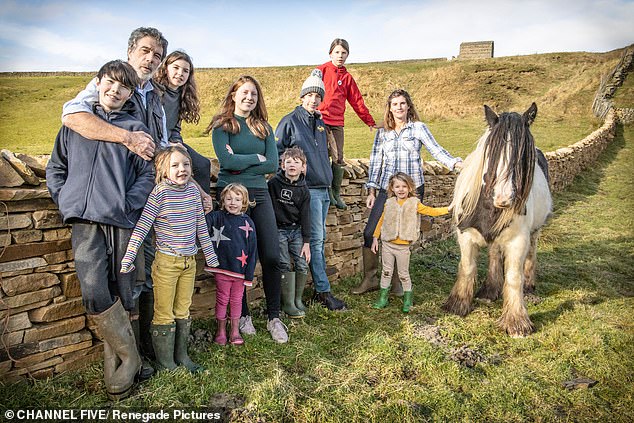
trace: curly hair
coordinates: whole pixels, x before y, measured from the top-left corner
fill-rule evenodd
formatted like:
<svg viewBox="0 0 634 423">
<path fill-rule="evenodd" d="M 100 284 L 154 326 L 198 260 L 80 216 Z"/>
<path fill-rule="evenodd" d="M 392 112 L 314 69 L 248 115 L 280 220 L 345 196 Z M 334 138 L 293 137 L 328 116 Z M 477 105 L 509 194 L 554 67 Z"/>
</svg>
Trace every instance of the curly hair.
<svg viewBox="0 0 634 423">
<path fill-rule="evenodd" d="M 194 66 L 191 58 L 185 51 L 177 50 L 168 55 L 161 64 L 154 78 L 154 80 L 163 86 L 168 86 L 168 74 L 167 67 L 177 60 L 185 60 L 190 66 L 188 79 L 180 90 L 180 96 L 179 119 L 189 123 L 197 124 L 200 119 L 200 101 L 198 96 L 197 87 L 194 76 Z"/>
</svg>

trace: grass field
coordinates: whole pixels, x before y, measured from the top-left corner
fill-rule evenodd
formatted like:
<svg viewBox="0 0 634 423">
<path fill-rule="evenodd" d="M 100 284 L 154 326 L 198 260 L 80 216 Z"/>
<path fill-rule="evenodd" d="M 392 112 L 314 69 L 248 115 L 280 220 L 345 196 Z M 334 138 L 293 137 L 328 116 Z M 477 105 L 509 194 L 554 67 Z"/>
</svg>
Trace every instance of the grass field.
<svg viewBox="0 0 634 423">
<path fill-rule="evenodd" d="M 444 62 L 414 61 L 353 64 L 347 67 L 354 76 L 375 119 L 381 122 L 386 97 L 394 88 L 405 88 L 410 93 L 423 121 L 427 123 L 437 140 L 453 154 L 464 156 L 471 150 L 484 129 L 482 105 L 488 104 L 498 111 L 525 111 L 534 100 L 539 107 L 538 118 L 533 130 L 538 146 L 546 152 L 576 142 L 601 125 L 592 115 L 590 107 L 601 78 L 615 66 L 621 55 L 620 51 L 604 53 L 557 53 L 499 58 L 467 62 L 455 61 Z M 61 108 L 64 102 L 72 98 L 93 76 L 87 74 L 0 75 L 0 145 L 13 151 L 31 154 L 49 154 L 60 125 Z M 298 66 L 237 69 L 198 69 L 196 73 L 201 101 L 202 116 L 199 125 L 183 124 L 183 134 L 186 141 L 204 155 L 214 156 L 210 138 L 201 135 L 233 80 L 242 74 L 251 74 L 261 82 L 269 114 L 269 120 L 273 127 L 298 104 L 299 89 L 312 67 Z M 347 157 L 369 157 L 374 135 L 348 107 L 346 118 L 346 144 L 345 153 Z M 634 104 L 631 91 L 623 100 Z"/>
<path fill-rule="evenodd" d="M 194 407 L 219 411 L 239 422 L 418 422 L 422 421 L 553 422 L 630 422 L 634 420 L 634 228 L 632 188 L 634 169 L 634 128 L 619 129 L 617 136 L 592 169 L 582 173 L 566 191 L 555 196 L 554 216 L 543 232 L 539 253 L 537 296 L 529 302 L 529 314 L 536 327 L 536 334 L 522 339 L 512 339 L 497 329 L 495 322 L 501 311 L 501 303 L 479 304 L 467 318 L 444 314 L 439 307 L 450 292 L 460 251 L 453 240 L 436 243 L 412 259 L 411 270 L 415 288 L 415 307 L 407 317 L 400 312 L 400 300 L 394 298 L 383 312 L 371 308 L 375 295 L 351 296 L 346 293 L 359 279 L 348 279 L 333 288 L 349 305 L 350 311 L 337 313 L 313 305 L 304 320 L 289 322 L 290 344 L 277 345 L 267 336 L 262 309 L 254 310 L 257 335 L 238 348 L 202 343 L 192 355 L 208 369 L 204 374 L 191 375 L 182 370 L 160 373 L 136 391 L 132 397 L 118 404 L 109 403 L 105 395 L 100 363 L 81 371 L 45 380 L 0 387 L 0 411 L 30 407 L 39 409 L 88 408 L 151 410 Z M 567 391 L 562 383 L 581 376 L 597 381 L 595 387 Z M 196 329 L 214 332 L 212 319 L 195 321 Z M 484 257 L 478 266 L 481 278 L 485 274 Z"/>
</svg>

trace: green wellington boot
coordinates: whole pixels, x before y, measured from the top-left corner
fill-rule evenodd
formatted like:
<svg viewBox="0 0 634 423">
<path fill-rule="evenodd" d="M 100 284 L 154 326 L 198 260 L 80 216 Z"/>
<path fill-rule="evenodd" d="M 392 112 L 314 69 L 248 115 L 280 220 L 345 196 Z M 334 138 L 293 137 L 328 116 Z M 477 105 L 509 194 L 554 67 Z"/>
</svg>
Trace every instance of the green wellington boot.
<svg viewBox="0 0 634 423">
<path fill-rule="evenodd" d="M 298 309 L 295 305 L 296 276 L 295 272 L 283 272 L 281 276 L 281 309 L 287 314 L 289 318 L 301 318 L 305 317 L 305 312 Z"/>
<path fill-rule="evenodd" d="M 388 303 L 388 298 L 389 288 L 380 288 L 379 293 L 379 299 L 374 303 L 372 307 L 376 309 L 382 309 L 386 307 Z"/>
<path fill-rule="evenodd" d="M 158 367 L 163 369 L 172 370 L 176 369 L 177 365 L 174 361 L 174 353 L 175 339 L 176 323 L 165 325 L 151 325 L 151 329 L 152 341 Z"/>
<path fill-rule="evenodd" d="M 306 311 L 306 307 L 302 301 L 303 294 L 306 284 L 308 275 L 300 272 L 295 272 L 295 307 L 299 310 L 305 313 Z"/>
<path fill-rule="evenodd" d="M 204 370 L 204 367 L 192 361 L 189 356 L 187 350 L 188 343 L 191 327 L 191 319 L 175 319 L 176 329 L 175 337 L 174 360 L 176 364 L 184 366 L 190 373 L 198 373 Z"/>
<path fill-rule="evenodd" d="M 403 302 L 403 306 L 402 311 L 405 313 L 409 313 L 410 309 L 411 308 L 413 304 L 412 291 L 404 291 Z"/>
<path fill-rule="evenodd" d="M 119 299 L 108 309 L 99 314 L 92 316 L 104 340 L 104 379 L 108 396 L 113 400 L 120 400 L 130 395 L 136 376 L 141 366 L 141 361 L 127 311 L 123 307 Z"/>
<path fill-rule="evenodd" d="M 333 163 L 332 166 L 333 173 L 332 190 L 332 198 L 334 199 L 335 205 L 338 209 L 346 209 L 347 206 L 340 196 L 341 192 L 341 185 L 343 178 L 344 171 L 343 166 Z"/>
</svg>

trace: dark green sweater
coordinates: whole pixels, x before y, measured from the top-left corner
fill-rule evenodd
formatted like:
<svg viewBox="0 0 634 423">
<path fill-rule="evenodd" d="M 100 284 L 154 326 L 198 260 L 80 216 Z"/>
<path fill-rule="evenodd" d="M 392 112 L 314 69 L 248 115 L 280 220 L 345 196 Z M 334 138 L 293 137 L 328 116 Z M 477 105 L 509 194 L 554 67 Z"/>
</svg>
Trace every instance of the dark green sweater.
<svg viewBox="0 0 634 423">
<path fill-rule="evenodd" d="M 243 184 L 247 188 L 256 188 L 267 189 L 266 174 L 277 172 L 278 164 L 278 152 L 272 129 L 266 139 L 262 140 L 256 137 L 247 126 L 245 118 L 235 115 L 240 125 L 240 132 L 234 135 L 224 131 L 220 128 L 214 129 L 212 133 L 212 143 L 220 165 L 220 171 L 218 177 L 218 187 L 222 187 L 235 182 Z M 260 162 L 256 154 L 260 154 L 266 157 L 266 161 Z"/>
</svg>

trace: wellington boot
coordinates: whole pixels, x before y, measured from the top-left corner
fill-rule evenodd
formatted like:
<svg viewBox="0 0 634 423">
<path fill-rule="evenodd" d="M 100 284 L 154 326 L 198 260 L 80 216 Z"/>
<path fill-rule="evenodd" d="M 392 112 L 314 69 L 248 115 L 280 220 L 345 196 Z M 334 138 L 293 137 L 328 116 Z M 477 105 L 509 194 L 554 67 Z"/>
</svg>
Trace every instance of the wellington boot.
<svg viewBox="0 0 634 423">
<path fill-rule="evenodd" d="M 141 366 L 141 359 L 138 352 L 133 332 L 130 323 L 128 313 L 123 307 L 119 299 L 108 309 L 101 313 L 93 316 L 94 320 L 97 325 L 107 347 L 104 344 L 104 378 L 108 396 L 114 400 L 119 400 L 129 396 L 134 383 L 135 377 Z"/>
<path fill-rule="evenodd" d="M 157 363 L 158 369 L 174 370 L 177 366 L 174 360 L 175 334 L 176 328 L 176 323 L 165 325 L 158 325 L 152 324 L 151 329 L 152 341 Z"/>
<path fill-rule="evenodd" d="M 149 361 L 141 355 L 140 340 L 140 335 L 139 320 L 135 319 L 130 321 L 132 329 L 135 337 L 137 348 L 141 357 L 142 361 L 142 365 L 140 370 L 136 377 L 138 382 L 143 382 L 148 380 L 154 375 L 155 371 Z"/>
<path fill-rule="evenodd" d="M 337 202 L 333 195 L 333 192 L 332 187 L 329 187 L 328 191 L 330 204 L 329 202 L 329 207 L 336 207 Z"/>
<path fill-rule="evenodd" d="M 379 287 L 379 283 L 377 278 L 378 262 L 378 255 L 373 253 L 369 248 L 363 247 L 362 251 L 363 255 L 363 270 L 364 276 L 362 281 L 359 286 L 351 290 L 351 294 L 362 294 L 366 292 L 377 290 Z"/>
<path fill-rule="evenodd" d="M 175 341 L 174 360 L 176 364 L 184 366 L 190 373 L 198 373 L 204 370 L 202 366 L 192 361 L 188 355 L 187 348 L 191 326 L 191 319 L 175 319 L 176 327 Z"/>
<path fill-rule="evenodd" d="M 230 335 L 230 343 L 233 345 L 243 345 L 244 341 L 240 334 L 239 327 L 240 318 L 233 318 L 229 320 L 231 320 Z"/>
<path fill-rule="evenodd" d="M 295 289 L 296 287 L 295 272 L 285 272 L 281 274 L 281 309 L 291 318 L 301 318 L 305 317 L 305 312 L 298 309 L 295 305 Z"/>
<path fill-rule="evenodd" d="M 341 192 L 341 186 L 343 178 L 344 171 L 342 166 L 334 163 L 332 165 L 333 174 L 332 187 L 332 196 L 335 202 L 335 206 L 339 209 L 346 209 L 347 206 L 340 196 Z"/>
<path fill-rule="evenodd" d="M 404 295 L 403 292 L 403 287 L 398 274 L 398 269 L 396 261 L 395 260 L 394 265 L 393 272 L 391 282 L 391 294 L 398 297 L 402 297 Z"/>
<path fill-rule="evenodd" d="M 214 340 L 215 343 L 223 346 L 227 344 L 227 336 L 226 329 L 227 319 L 217 319 L 217 329 L 216 334 Z"/>
<path fill-rule="evenodd" d="M 140 352 L 143 357 L 149 360 L 155 360 L 155 354 L 153 348 L 153 342 L 151 332 L 151 325 L 154 313 L 154 291 L 145 291 L 140 294 L 138 301 L 139 305 L 139 318 Z"/>
<path fill-rule="evenodd" d="M 308 274 L 303 273 L 299 272 L 295 272 L 295 299 L 294 303 L 297 309 L 305 313 L 306 311 L 306 307 L 302 301 L 303 293 L 306 285 Z"/>
<path fill-rule="evenodd" d="M 412 291 L 404 291 L 403 302 L 403 306 L 402 311 L 405 313 L 409 313 L 410 310 L 413 304 L 412 293 Z"/>
<path fill-rule="evenodd" d="M 374 303 L 372 307 L 376 309 L 382 309 L 386 307 L 388 303 L 388 294 L 389 288 L 381 288 L 379 292 L 379 296 L 378 300 Z"/>
</svg>

